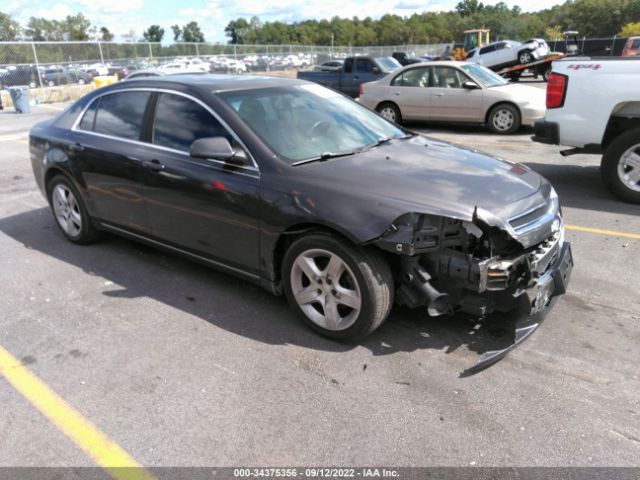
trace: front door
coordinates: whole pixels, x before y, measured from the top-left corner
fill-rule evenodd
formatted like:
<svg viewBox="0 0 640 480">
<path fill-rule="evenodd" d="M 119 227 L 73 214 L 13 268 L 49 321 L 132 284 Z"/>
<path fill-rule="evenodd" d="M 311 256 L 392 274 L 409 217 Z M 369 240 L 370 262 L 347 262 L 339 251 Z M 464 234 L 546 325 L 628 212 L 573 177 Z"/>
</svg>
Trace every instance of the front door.
<svg viewBox="0 0 640 480">
<path fill-rule="evenodd" d="M 159 93 L 156 101 L 151 140 L 153 144 L 143 162 L 144 170 L 144 192 L 151 223 L 153 235 L 162 241 L 215 260 L 225 265 L 254 273 L 259 272 L 259 207 L 258 203 L 259 183 L 259 172 L 253 165 L 237 166 L 213 159 L 209 160 L 192 158 L 189 154 L 190 145 L 198 138 L 224 136 L 232 142 L 232 136 L 204 105 L 190 97 L 172 93 Z"/>
<path fill-rule="evenodd" d="M 463 88 L 463 83 L 471 80 L 467 75 L 458 69 L 451 66 L 434 66 L 428 90 L 431 104 L 429 119 L 456 122 L 483 122 L 482 113 L 483 90 L 479 88 L 472 90 Z"/>
</svg>

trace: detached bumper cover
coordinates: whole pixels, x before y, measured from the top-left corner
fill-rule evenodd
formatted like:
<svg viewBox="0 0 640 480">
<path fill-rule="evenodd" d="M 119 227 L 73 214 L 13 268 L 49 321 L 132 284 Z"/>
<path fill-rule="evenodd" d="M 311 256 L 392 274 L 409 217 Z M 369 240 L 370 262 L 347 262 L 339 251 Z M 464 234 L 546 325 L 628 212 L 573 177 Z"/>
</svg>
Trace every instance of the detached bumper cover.
<svg viewBox="0 0 640 480">
<path fill-rule="evenodd" d="M 547 144 L 558 145 L 559 143 L 559 127 L 557 123 L 552 122 L 548 122 L 543 119 L 534 122 L 534 135 L 531 140 L 541 143 Z"/>
<path fill-rule="evenodd" d="M 537 280 L 536 284 L 527 290 L 522 296 L 525 308 L 530 311 L 519 312 L 519 317 L 516 322 L 515 336 L 514 343 L 505 349 L 485 352 L 477 364 L 461 373 L 461 377 L 469 376 L 482 370 L 502 359 L 512 350 L 527 339 L 542 323 L 557 301 L 559 296 L 565 293 L 570 279 L 574 263 L 570 243 L 565 243 L 558 258 L 548 272 Z"/>
</svg>

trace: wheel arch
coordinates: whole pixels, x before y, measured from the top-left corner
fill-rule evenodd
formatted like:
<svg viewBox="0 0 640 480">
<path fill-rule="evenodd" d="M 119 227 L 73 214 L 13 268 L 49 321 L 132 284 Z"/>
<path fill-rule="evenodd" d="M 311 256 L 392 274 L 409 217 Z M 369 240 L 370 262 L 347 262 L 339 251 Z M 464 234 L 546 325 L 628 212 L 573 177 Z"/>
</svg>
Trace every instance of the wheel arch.
<svg viewBox="0 0 640 480">
<path fill-rule="evenodd" d="M 391 100 L 383 100 L 376 105 L 375 109 L 376 111 L 384 105 L 388 104 L 393 106 L 398 109 L 402 116 L 402 111 L 399 105 L 395 102 Z"/>
<path fill-rule="evenodd" d="M 339 238 L 352 245 L 357 245 L 361 243 L 349 233 L 338 227 L 317 222 L 299 222 L 291 225 L 281 232 L 274 246 L 271 257 L 271 262 L 272 274 L 276 284 L 280 284 L 281 276 L 282 263 L 287 250 L 297 239 L 310 232 L 319 233 L 325 233 Z"/>
<path fill-rule="evenodd" d="M 485 120 L 485 124 L 489 124 L 489 118 L 491 113 L 497 106 L 504 105 L 509 105 L 517 109 L 518 112 L 522 120 L 522 112 L 519 106 L 515 103 L 511 101 L 505 100 L 498 100 L 489 107 L 486 112 L 484 122 Z"/>
</svg>

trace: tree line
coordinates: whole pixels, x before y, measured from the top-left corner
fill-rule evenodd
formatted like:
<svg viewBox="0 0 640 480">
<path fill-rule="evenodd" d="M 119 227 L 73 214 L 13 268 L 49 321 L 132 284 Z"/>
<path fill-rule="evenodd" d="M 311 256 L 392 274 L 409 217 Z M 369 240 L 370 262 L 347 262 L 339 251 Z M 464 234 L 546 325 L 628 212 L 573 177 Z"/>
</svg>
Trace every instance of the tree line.
<svg viewBox="0 0 640 480">
<path fill-rule="evenodd" d="M 603 37 L 640 35 L 640 0 L 570 0 L 551 8 L 531 13 L 524 12 L 517 6 L 510 8 L 503 2 L 488 6 L 477 0 L 463 0 L 458 3 L 454 11 L 417 13 L 407 17 L 389 14 L 378 19 L 354 17 L 350 19 L 334 17 L 329 20 L 307 20 L 293 23 L 273 22 L 263 22 L 257 17 L 235 19 L 226 26 L 225 33 L 231 44 L 295 44 L 318 45 L 350 45 L 356 46 L 442 43 L 461 41 L 465 30 L 484 27 L 490 29 L 492 39 L 527 39 L 533 37 L 552 39 L 561 38 L 564 31 L 575 30 L 587 37 Z"/>
<path fill-rule="evenodd" d="M 564 30 L 578 30 L 580 34 L 589 37 L 602 37 L 640 35 L 640 0 L 570 0 L 551 8 L 531 13 L 524 12 L 517 6 L 510 8 L 503 2 L 488 6 L 477 0 L 461 0 L 453 11 L 417 13 L 406 17 L 388 14 L 378 19 L 354 17 L 350 19 L 335 16 L 329 20 L 307 20 L 290 23 L 276 21 L 264 22 L 255 16 L 249 19 L 239 18 L 228 23 L 224 30 L 230 44 L 262 44 L 347 45 L 358 46 L 441 43 L 461 41 L 464 30 L 483 27 L 489 28 L 493 39 L 503 38 L 524 39 L 533 37 L 560 38 Z M 0 12 L 0 41 L 26 40 L 41 41 L 111 41 L 115 37 L 107 26 L 96 27 L 81 13 L 67 16 L 64 20 L 53 20 L 32 16 L 24 27 L 8 15 Z M 205 37 L 198 22 L 192 21 L 184 25 L 171 25 L 173 42 L 205 42 Z M 134 31 L 122 35 L 126 41 L 162 42 L 166 30 L 158 25 L 150 25 L 139 38 Z"/>
</svg>

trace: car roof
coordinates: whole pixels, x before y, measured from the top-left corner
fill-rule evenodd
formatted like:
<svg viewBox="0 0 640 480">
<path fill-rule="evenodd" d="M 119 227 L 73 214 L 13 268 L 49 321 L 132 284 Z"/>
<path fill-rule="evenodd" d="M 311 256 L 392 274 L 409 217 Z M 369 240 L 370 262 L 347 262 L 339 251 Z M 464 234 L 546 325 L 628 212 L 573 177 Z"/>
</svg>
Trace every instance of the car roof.
<svg viewBox="0 0 640 480">
<path fill-rule="evenodd" d="M 215 74 L 205 74 L 194 75 L 188 74 L 165 75 L 147 78 L 142 78 L 136 81 L 143 82 L 153 83 L 157 85 L 168 84 L 180 84 L 208 89 L 217 92 L 254 89 L 308 84 L 309 82 L 295 79 L 280 77 L 245 75 Z"/>
</svg>

